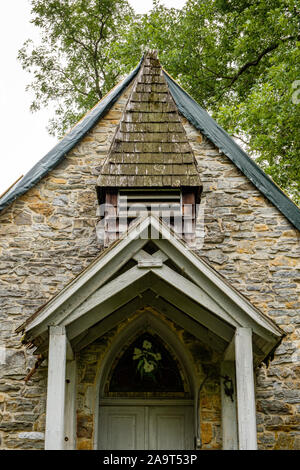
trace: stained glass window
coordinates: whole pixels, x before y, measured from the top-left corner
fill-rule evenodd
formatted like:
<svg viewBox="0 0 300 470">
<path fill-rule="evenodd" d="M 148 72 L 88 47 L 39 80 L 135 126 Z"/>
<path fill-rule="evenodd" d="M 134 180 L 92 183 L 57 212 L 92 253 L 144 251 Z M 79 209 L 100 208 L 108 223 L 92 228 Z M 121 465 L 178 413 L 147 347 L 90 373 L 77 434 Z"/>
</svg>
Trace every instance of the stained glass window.
<svg viewBox="0 0 300 470">
<path fill-rule="evenodd" d="M 129 346 L 122 355 L 115 367 L 110 380 L 109 387 L 109 392 L 184 392 L 184 385 L 176 362 L 158 337 L 145 332 Z"/>
</svg>

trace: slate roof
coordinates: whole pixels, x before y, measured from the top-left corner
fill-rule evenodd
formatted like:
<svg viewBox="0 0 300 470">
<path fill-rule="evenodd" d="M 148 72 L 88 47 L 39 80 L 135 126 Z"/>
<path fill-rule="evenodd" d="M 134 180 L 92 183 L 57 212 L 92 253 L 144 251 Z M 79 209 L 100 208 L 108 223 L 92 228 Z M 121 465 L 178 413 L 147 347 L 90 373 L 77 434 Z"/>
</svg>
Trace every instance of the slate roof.
<svg viewBox="0 0 300 470">
<path fill-rule="evenodd" d="M 152 51 L 147 53 L 135 81 L 110 149 L 107 159 L 101 169 L 101 173 L 97 182 L 97 186 L 132 187 L 159 187 L 200 186 L 201 182 L 196 166 L 195 158 L 179 116 L 177 108 L 171 95 L 156 52 Z"/>
<path fill-rule="evenodd" d="M 238 145 L 209 115 L 206 111 L 173 80 L 167 73 L 162 71 L 170 92 L 180 113 L 220 149 L 262 193 L 268 200 L 272 202 L 293 225 L 300 230 L 300 210 L 289 198 Z M 113 105 L 127 87 L 134 79 L 140 70 L 142 65 L 143 57 L 137 67 L 84 117 L 81 121 L 20 180 L 7 192 L 0 199 L 0 211 L 6 208 L 16 199 L 25 193 L 60 163 L 66 154 L 81 140 Z"/>
</svg>

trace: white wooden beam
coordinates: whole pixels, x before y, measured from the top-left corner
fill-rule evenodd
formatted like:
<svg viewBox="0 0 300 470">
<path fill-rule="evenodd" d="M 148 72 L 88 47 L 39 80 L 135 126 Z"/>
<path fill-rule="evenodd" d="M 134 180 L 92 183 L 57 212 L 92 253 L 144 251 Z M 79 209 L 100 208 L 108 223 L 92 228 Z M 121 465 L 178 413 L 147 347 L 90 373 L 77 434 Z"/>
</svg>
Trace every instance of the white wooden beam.
<svg viewBox="0 0 300 470">
<path fill-rule="evenodd" d="M 209 329 L 218 336 L 228 342 L 231 341 L 233 335 L 233 331 L 232 327 L 211 313 L 191 299 L 161 280 L 155 280 L 155 278 L 150 287 L 155 291 L 163 298 L 164 298 L 177 307 L 186 313 L 195 320 Z"/>
<path fill-rule="evenodd" d="M 235 364 L 231 361 L 225 361 L 221 363 L 221 392 L 222 414 L 222 446 L 223 450 L 238 450 L 238 431 L 237 427 L 236 398 Z M 231 396 L 226 393 L 226 389 L 230 389 L 232 386 L 232 392 L 233 392 Z"/>
<path fill-rule="evenodd" d="M 135 266 L 134 267 L 123 273 L 114 279 L 103 286 L 95 292 L 79 306 L 69 315 L 63 320 L 62 325 L 68 325 L 79 318 L 86 313 L 117 294 L 123 290 L 130 287 L 134 282 L 142 278 L 149 273 L 149 269 L 144 269 L 142 270 Z"/>
<path fill-rule="evenodd" d="M 66 338 L 66 344 L 67 342 L 66 351 L 66 357 L 67 361 L 73 361 L 74 359 L 74 353 L 71 345 L 68 338 Z"/>
<path fill-rule="evenodd" d="M 151 255 L 145 251 L 146 250 L 140 249 L 133 257 L 133 259 L 138 262 L 142 260 L 152 260 L 152 255 Z"/>
<path fill-rule="evenodd" d="M 157 298 L 157 294 L 152 291 L 146 291 L 139 297 L 137 297 L 105 318 L 87 331 L 86 335 L 79 340 L 75 337 L 73 342 L 75 351 L 79 351 L 97 339 L 119 323 L 119 322 L 133 314 L 137 310 L 146 306 L 150 306 L 181 326 L 210 347 L 219 352 L 223 352 L 226 346 L 226 342 L 209 331 L 209 330 L 193 320 L 185 313 L 174 306 L 167 302 L 161 297 Z"/>
<path fill-rule="evenodd" d="M 179 290 L 203 307 L 212 312 L 220 318 L 235 327 L 242 326 L 230 315 L 215 301 L 213 297 L 208 294 L 199 286 L 195 284 L 172 269 L 165 265 L 163 265 L 160 269 L 155 271 L 156 275 L 175 288 Z"/>
<path fill-rule="evenodd" d="M 235 338 L 234 335 L 231 341 L 224 352 L 223 357 L 223 361 L 229 361 L 234 362 L 235 358 Z"/>
<path fill-rule="evenodd" d="M 65 413 L 64 448 L 66 450 L 76 450 L 76 359 L 67 361 L 66 370 L 66 379 L 65 402 Z"/>
<path fill-rule="evenodd" d="M 38 335 L 47 330 L 50 315 L 52 324 L 65 317 L 101 286 L 105 284 L 110 277 L 130 260 L 136 252 L 140 250 L 147 242 L 146 238 L 134 240 L 130 239 L 123 239 L 114 247 L 108 250 L 105 256 L 100 256 L 82 273 L 78 276 L 69 284 L 43 308 L 38 316 L 27 326 L 26 331 L 32 331 L 33 338 Z M 144 228 L 145 220 L 141 227 Z"/>
<path fill-rule="evenodd" d="M 167 255 L 163 252 L 160 250 L 156 251 L 152 256 L 154 258 L 161 259 L 163 263 L 169 259 Z"/>
<path fill-rule="evenodd" d="M 138 267 L 141 268 L 158 268 L 162 267 L 163 264 L 161 260 L 159 259 L 151 258 L 151 260 L 147 259 L 138 261 Z"/>
<path fill-rule="evenodd" d="M 131 301 L 108 316 L 94 326 L 89 329 L 84 337 L 80 341 L 76 341 L 75 337 L 75 345 L 74 347 L 75 351 L 79 351 L 103 335 L 119 323 L 124 319 L 127 318 L 137 310 L 145 305 L 141 297 L 137 297 Z"/>
<path fill-rule="evenodd" d="M 239 450 L 257 450 L 256 414 L 254 377 L 253 368 L 252 334 L 252 330 L 249 328 L 237 328 L 235 335 L 236 378 L 237 394 L 238 427 L 239 445 Z"/>
<path fill-rule="evenodd" d="M 151 255 L 144 250 L 141 250 L 133 256 L 133 259 L 138 262 L 138 267 L 161 267 L 164 261 L 169 258 L 167 258 L 159 249 L 154 255 Z"/>
<path fill-rule="evenodd" d="M 49 344 L 48 367 L 47 401 L 46 412 L 46 422 L 45 445 L 45 450 L 63 450 L 64 446 L 64 425 L 65 403 L 65 389 L 66 367 L 66 355 L 67 345 L 65 328 L 60 326 L 52 327 L 49 328 Z"/>
<path fill-rule="evenodd" d="M 161 296 L 157 297 L 154 292 L 148 292 L 143 295 L 148 305 L 151 306 L 159 312 L 163 314 L 168 318 L 176 323 L 187 331 L 192 334 L 199 339 L 205 344 L 215 350 L 219 352 L 223 352 L 226 346 L 226 342 L 219 337 L 214 334 L 208 329 L 189 317 L 186 313 L 176 307 L 165 300 Z"/>
<path fill-rule="evenodd" d="M 228 283 L 210 266 L 186 247 L 184 243 L 176 238 L 176 236 L 172 237 L 168 236 L 168 232 L 165 226 L 161 225 L 162 237 L 153 241 L 168 257 L 177 264 L 179 268 L 183 268 L 185 272 L 194 282 L 200 286 L 207 292 L 211 292 L 217 302 L 229 313 L 234 314 L 236 319 L 240 319 L 244 323 L 242 327 L 250 327 L 260 336 L 274 344 L 280 337 L 282 333 L 277 325 L 265 316 L 242 295 Z M 159 223 L 153 219 L 154 225 Z"/>
<path fill-rule="evenodd" d="M 150 283 L 151 273 L 149 273 L 132 283 L 131 287 L 118 292 L 119 291 L 113 292 L 111 296 L 101 303 L 96 305 L 90 310 L 83 315 L 78 316 L 76 320 L 71 323 L 67 326 L 68 337 L 72 340 L 79 335 L 82 331 L 86 330 L 105 318 L 116 310 L 129 302 L 146 289 L 147 289 Z M 146 270 L 138 270 L 144 274 Z"/>
</svg>

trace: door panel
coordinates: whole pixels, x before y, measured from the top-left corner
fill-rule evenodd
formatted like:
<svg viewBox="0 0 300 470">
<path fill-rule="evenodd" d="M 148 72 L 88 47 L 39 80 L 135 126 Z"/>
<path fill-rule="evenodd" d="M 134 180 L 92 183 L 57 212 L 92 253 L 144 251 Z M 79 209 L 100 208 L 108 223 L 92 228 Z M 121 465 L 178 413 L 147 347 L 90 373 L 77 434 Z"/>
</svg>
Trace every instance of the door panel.
<svg viewBox="0 0 300 470">
<path fill-rule="evenodd" d="M 100 421 L 99 426 L 100 436 L 100 449 L 107 450 L 141 450 L 145 449 L 144 416 L 144 407 L 127 407 L 100 407 Z"/>
<path fill-rule="evenodd" d="M 193 449 L 193 440 L 194 436 L 193 427 L 193 406 L 145 406 L 100 406 L 99 439 L 99 449 L 108 450 L 184 450 Z"/>
<path fill-rule="evenodd" d="M 166 407 L 162 406 L 150 407 L 149 414 L 149 450 L 186 450 L 193 449 L 193 412 L 191 407 L 183 406 L 170 406 Z"/>
</svg>

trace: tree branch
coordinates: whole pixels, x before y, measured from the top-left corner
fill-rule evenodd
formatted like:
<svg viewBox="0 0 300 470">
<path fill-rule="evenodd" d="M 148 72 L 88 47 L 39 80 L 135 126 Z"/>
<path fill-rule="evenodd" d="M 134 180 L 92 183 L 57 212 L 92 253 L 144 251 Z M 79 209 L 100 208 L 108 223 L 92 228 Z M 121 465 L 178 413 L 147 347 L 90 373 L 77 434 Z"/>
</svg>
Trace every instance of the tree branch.
<svg viewBox="0 0 300 470">
<path fill-rule="evenodd" d="M 94 64 L 95 80 L 96 91 L 100 100 L 102 97 L 102 93 L 100 87 L 100 79 L 98 71 L 98 63 L 97 65 L 98 59 L 98 47 L 100 42 L 103 38 L 103 31 L 105 23 L 104 20 L 103 15 L 100 21 L 101 21 L 101 25 L 98 37 L 95 43 L 94 48 L 93 60 Z M 103 70 L 102 70 L 104 81 L 105 79 L 105 74 Z"/>
<path fill-rule="evenodd" d="M 246 70 L 253 66 L 256 66 L 262 59 L 265 56 L 269 53 L 276 49 L 284 42 L 295 39 L 300 39 L 300 35 L 296 36 L 290 36 L 286 38 L 281 39 L 280 41 L 276 43 L 271 45 L 265 49 L 258 55 L 256 59 L 248 62 L 241 67 L 236 74 L 232 77 L 230 83 L 225 87 L 230 88 Z"/>
<path fill-rule="evenodd" d="M 227 89 L 232 87 L 232 86 L 244 72 L 250 68 L 250 67 L 258 65 L 259 62 L 269 53 L 276 49 L 283 43 L 292 40 L 296 39 L 299 40 L 300 38 L 300 34 L 296 36 L 291 36 L 284 38 L 283 38 L 278 42 L 271 45 L 265 49 L 259 54 L 255 60 L 247 62 L 247 63 L 243 65 L 231 79 L 230 83 L 224 87 L 223 91 L 219 95 L 216 100 L 217 101 L 225 94 Z"/>
<path fill-rule="evenodd" d="M 202 63 L 201 62 L 200 67 L 201 67 L 206 70 L 208 71 L 218 78 L 228 79 L 232 79 L 233 78 L 229 76 L 225 76 L 221 75 L 208 67 Z"/>
<path fill-rule="evenodd" d="M 239 136 L 233 135 L 232 136 L 232 137 L 237 139 L 244 143 L 244 144 L 248 146 L 249 144 L 250 143 L 246 141 Z"/>
<path fill-rule="evenodd" d="M 73 81 L 67 74 L 64 70 L 59 68 L 60 67 L 54 67 L 51 69 L 61 74 L 65 79 L 71 83 L 75 91 L 76 91 L 80 94 L 84 95 L 88 97 L 89 95 L 89 93 L 83 91 L 77 88 Z"/>
</svg>

